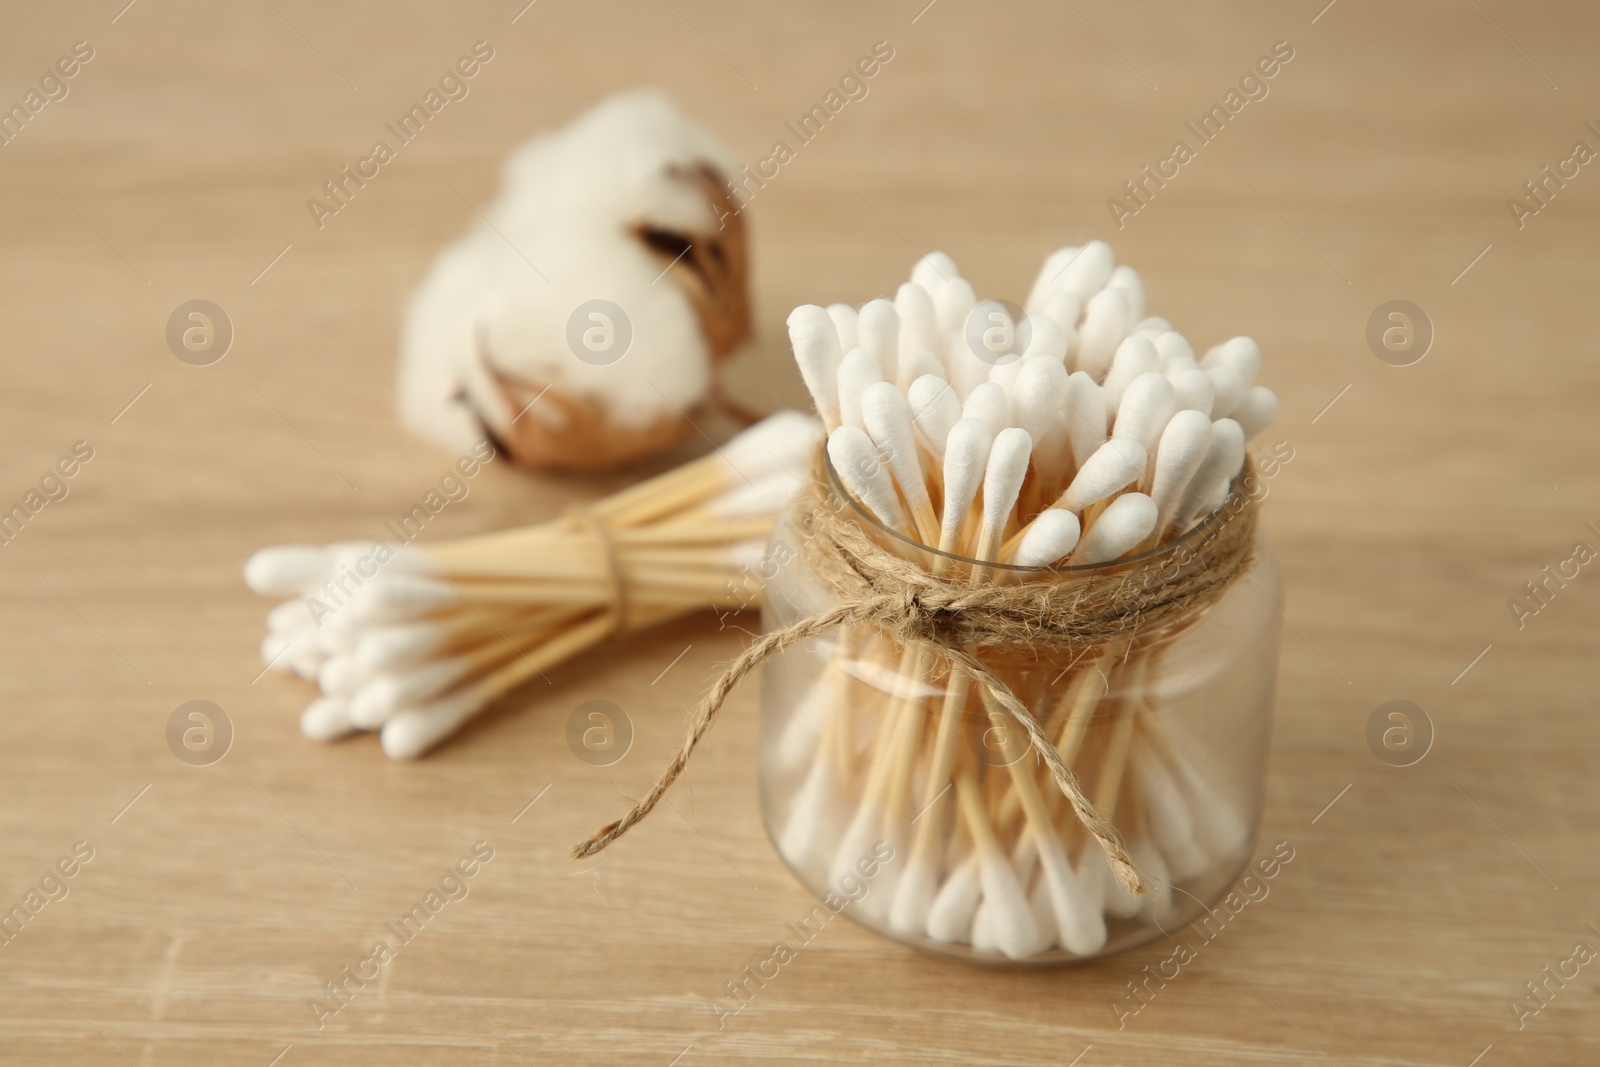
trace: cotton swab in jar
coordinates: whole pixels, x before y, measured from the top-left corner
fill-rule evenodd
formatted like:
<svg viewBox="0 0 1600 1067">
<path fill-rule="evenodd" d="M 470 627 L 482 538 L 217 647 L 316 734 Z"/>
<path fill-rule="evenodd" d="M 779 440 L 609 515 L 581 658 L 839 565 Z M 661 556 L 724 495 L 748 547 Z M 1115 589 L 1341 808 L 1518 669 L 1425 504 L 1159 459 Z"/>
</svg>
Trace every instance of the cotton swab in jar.
<svg viewBox="0 0 1600 1067">
<path fill-rule="evenodd" d="M 922 555 L 899 539 L 886 544 L 932 570 L 947 571 L 954 555 L 969 558 L 969 581 L 1026 583 L 1041 568 L 1103 566 L 1164 543 L 1221 503 L 1244 463 L 1244 445 L 1276 414 L 1276 396 L 1254 385 L 1260 351 L 1246 338 L 1223 343 L 1198 362 L 1188 341 L 1160 316 L 1147 316 L 1144 282 L 1100 241 L 1052 255 L 1029 293 L 1027 319 L 1014 322 L 992 302 L 980 302 L 946 257 L 926 257 L 896 294 L 895 360 L 874 359 L 881 381 L 850 366 L 847 348 L 833 379 L 844 427 L 829 436 L 829 457 L 849 495 L 900 537 L 941 551 Z M 780 844 L 791 863 L 831 876 L 873 839 L 891 840 L 906 859 L 861 914 L 905 932 L 1025 959 L 1058 942 L 1078 956 L 1097 952 L 1109 920 L 1168 913 L 1172 887 L 1216 865 L 1226 844 L 1240 845 L 1240 821 L 1203 772 L 1164 736 L 1143 675 L 1155 662 L 1147 644 L 1116 640 L 1076 668 L 1062 693 L 1015 692 L 1024 703 L 1046 700 L 1037 717 L 1065 761 L 1087 760 L 1095 781 L 1094 806 L 1126 823 L 1125 841 L 1156 896 L 1136 899 L 1119 885 L 1094 841 L 1078 832 L 1034 761 L 1020 760 L 1005 770 L 983 765 L 959 745 L 970 730 L 971 678 L 954 669 L 936 689 L 929 655 L 908 641 L 899 664 L 861 660 L 847 692 L 818 687 L 803 701 L 839 716 L 841 699 L 859 709 L 847 747 L 816 740 L 811 724 L 794 746 L 813 755 L 783 837 L 808 838 L 811 860 Z M 1020 357 L 972 351 L 968 325 L 1033 331 Z M 1028 442 L 1018 469 L 972 471 L 971 456 L 1016 453 L 1008 439 Z M 1189 850 L 1175 842 L 1174 804 L 1188 817 Z M 976 694 L 993 726 L 1005 717 L 985 690 Z M 876 739 L 861 737 L 870 712 L 876 712 Z M 861 327 L 865 309 L 857 317 L 856 347 L 869 346 Z M 920 706 L 934 693 L 942 698 L 937 711 Z"/>
<path fill-rule="evenodd" d="M 787 321 L 792 349 L 801 375 L 826 432 L 830 432 L 840 424 L 837 371 L 844 352 L 834 318 L 827 310 L 813 305 L 802 305 L 791 312 Z"/>
<path fill-rule="evenodd" d="M 885 380 L 879 355 L 867 348 L 857 347 L 846 353 L 837 368 L 838 400 L 841 425 L 862 428 L 861 402 L 866 392 L 872 385 Z"/>
</svg>

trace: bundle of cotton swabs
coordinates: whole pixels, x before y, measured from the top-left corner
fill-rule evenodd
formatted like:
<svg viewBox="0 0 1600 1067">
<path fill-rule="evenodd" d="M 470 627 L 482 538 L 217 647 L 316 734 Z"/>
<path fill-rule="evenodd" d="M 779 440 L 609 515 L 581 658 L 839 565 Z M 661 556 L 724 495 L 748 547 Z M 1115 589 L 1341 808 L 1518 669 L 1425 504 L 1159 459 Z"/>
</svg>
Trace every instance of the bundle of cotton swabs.
<svg viewBox="0 0 1600 1067">
<path fill-rule="evenodd" d="M 894 297 L 861 306 L 799 307 L 788 318 L 793 352 L 828 434 L 827 455 L 848 493 L 894 535 L 887 543 L 937 573 L 973 584 L 1028 580 L 1027 568 L 1107 564 L 1173 539 L 1224 502 L 1254 438 L 1277 414 L 1276 396 L 1254 382 L 1261 360 L 1255 341 L 1238 336 L 1197 357 L 1189 342 L 1163 319 L 1145 316 L 1143 283 L 1100 241 L 1050 255 L 1020 315 L 998 301 L 980 301 L 946 254 L 925 255 Z M 897 854 L 860 905 L 866 918 L 902 934 L 1022 960 L 1056 949 L 1089 956 L 1106 944 L 1108 918 L 1158 920 L 1172 907 L 1172 887 L 1236 862 L 1251 833 L 1157 713 L 1158 638 L 1110 642 L 1063 672 L 1007 673 L 1104 818 L 1118 827 L 1151 891 L 1143 898 L 1128 893 L 1037 762 L 1010 748 L 985 759 L 996 735 L 1008 746 L 1023 745 L 1021 730 L 991 731 L 1002 711 L 927 648 L 901 647 L 865 626 L 842 632 L 831 667 L 784 725 L 776 758 L 791 787 L 777 842 L 790 864 L 817 884 L 831 884 L 882 840 Z"/>
<path fill-rule="evenodd" d="M 616 493 L 577 513 L 534 526 L 432 544 L 351 541 L 322 546 L 287 545 L 261 549 L 245 565 L 245 581 L 257 594 L 288 598 L 270 612 L 261 657 L 273 668 L 316 680 L 323 694 L 301 714 L 302 731 L 315 740 L 333 740 L 360 730 L 380 730 L 383 750 L 397 760 L 421 756 L 506 692 L 612 636 L 700 610 L 745 608 L 759 585 L 749 568 L 761 558 L 777 512 L 793 497 L 821 433 L 815 419 L 787 411 L 770 417 L 699 460 Z"/>
</svg>

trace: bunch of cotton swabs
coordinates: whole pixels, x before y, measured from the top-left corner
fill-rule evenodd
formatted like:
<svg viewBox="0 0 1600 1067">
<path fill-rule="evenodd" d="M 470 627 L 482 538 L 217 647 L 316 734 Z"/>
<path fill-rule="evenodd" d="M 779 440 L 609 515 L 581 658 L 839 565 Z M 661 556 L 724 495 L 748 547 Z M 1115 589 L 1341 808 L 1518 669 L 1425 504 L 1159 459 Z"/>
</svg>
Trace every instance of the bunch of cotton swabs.
<svg viewBox="0 0 1600 1067">
<path fill-rule="evenodd" d="M 844 487 L 924 566 L 977 583 L 1028 580 L 1017 568 L 1105 564 L 1172 539 L 1223 503 L 1245 459 L 1246 443 L 1276 417 L 1275 394 L 1255 383 L 1261 352 L 1251 339 L 1237 336 L 1200 357 L 1168 321 L 1145 316 L 1143 283 L 1099 241 L 1050 255 L 1021 315 L 994 301 L 980 302 L 947 255 L 926 255 L 894 296 L 861 306 L 799 307 L 788 318 L 794 355 L 828 433 L 827 452 Z M 789 775 L 778 845 L 792 866 L 817 884 L 832 884 L 881 839 L 899 855 L 858 908 L 900 933 L 1023 959 L 1059 947 L 1090 955 L 1107 942 L 1106 918 L 1159 917 L 1171 906 L 1171 885 L 1216 870 L 1244 846 L 1250 832 L 1155 713 L 1159 654 L 1131 641 L 1099 649 L 1059 677 L 1005 675 L 1048 733 L 1104 818 L 1115 822 L 1154 892 L 1144 899 L 1128 894 L 1035 760 L 978 758 L 995 709 L 927 648 L 901 647 L 864 628 L 844 631 L 830 669 L 785 724 L 776 762 Z"/>
<path fill-rule="evenodd" d="M 380 730 L 383 750 L 396 760 L 420 757 L 503 694 L 614 635 L 712 607 L 747 608 L 752 564 L 760 560 L 777 513 L 793 496 L 821 434 L 814 418 L 790 412 L 770 416 L 708 456 L 614 494 L 579 512 L 542 524 L 446 542 L 400 546 L 371 541 L 270 547 L 257 552 L 246 564 L 245 581 L 257 594 L 288 598 L 270 612 L 260 655 L 271 667 L 316 680 L 322 694 L 301 714 L 302 731 L 315 740 L 333 740 L 360 730 Z"/>
</svg>

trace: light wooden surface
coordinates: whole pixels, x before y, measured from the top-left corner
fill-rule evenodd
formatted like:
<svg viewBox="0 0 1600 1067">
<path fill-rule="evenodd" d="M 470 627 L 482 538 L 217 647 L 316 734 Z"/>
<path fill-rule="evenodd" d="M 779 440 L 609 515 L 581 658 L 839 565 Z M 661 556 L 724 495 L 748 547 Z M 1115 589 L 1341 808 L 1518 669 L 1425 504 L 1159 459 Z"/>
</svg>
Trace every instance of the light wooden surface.
<svg viewBox="0 0 1600 1067">
<path fill-rule="evenodd" d="M 1586 167 L 1519 232 L 1505 200 L 1593 132 L 1598 14 L 1582 5 L 1295 3 L 1187 5 L 905 3 L 766 6 L 679 0 L 626 3 L 496 3 L 356 5 L 96 1 L 12 6 L 0 16 L 0 102 L 9 104 L 81 38 L 97 55 L 0 155 L 0 306 L 5 332 L 0 497 L 8 507 L 80 439 L 95 457 L 0 556 L 0 904 L 10 906 L 80 839 L 95 856 L 0 954 L 0 1062 L 98 1064 L 700 1064 L 720 1063 L 1569 1065 L 1600 1060 L 1599 964 L 1590 964 L 1519 1030 L 1510 1004 L 1600 923 L 1595 655 L 1600 581 L 1588 567 L 1519 632 L 1506 601 L 1581 539 L 1600 549 L 1594 401 L 1599 174 Z M 297 733 L 305 686 L 255 675 L 264 610 L 237 577 L 245 555 L 265 543 L 371 535 L 443 475 L 450 457 L 401 435 L 390 408 L 398 309 L 437 247 L 462 229 L 509 147 L 619 86 L 660 83 L 753 162 L 878 39 L 895 59 L 750 205 L 763 350 L 734 371 L 733 390 L 755 405 L 799 400 L 781 336 L 789 307 L 890 292 L 920 250 L 947 249 L 985 292 L 1018 298 L 1051 247 L 1104 235 L 1144 274 L 1154 309 L 1206 344 L 1240 331 L 1260 338 L 1295 459 L 1275 481 L 1267 513 L 1291 590 L 1263 840 L 1297 850 L 1271 889 L 1121 1030 L 1110 1004 L 1171 942 L 1077 969 L 983 972 L 916 955 L 844 922 L 834 925 L 720 1031 L 707 1004 L 808 905 L 765 841 L 755 806 L 756 689 L 741 689 L 674 801 L 600 863 L 569 864 L 563 848 L 639 794 L 676 741 L 686 709 L 743 636 L 700 619 L 591 656 L 518 696 L 424 763 L 391 764 L 369 738 L 324 748 Z M 471 89 L 320 232 L 304 202 L 479 38 L 497 50 Z M 1281 39 L 1296 58 L 1119 233 L 1104 204 Z M 495 850 L 470 887 L 320 1031 L 306 1005 L 480 839 Z M 490 470 L 434 524 L 441 536 L 544 518 L 597 487 Z M 569 712 L 590 697 L 622 704 L 638 729 L 630 756 L 606 771 L 575 760 L 563 741 Z M 238 330 L 231 354 L 205 369 L 179 363 L 162 336 L 171 309 L 194 297 L 220 303 Z M 163 738 L 169 713 L 195 697 L 221 704 L 238 730 L 228 757 L 205 769 L 179 763 Z M 1422 704 L 1437 731 L 1430 753 L 1412 768 L 1387 767 L 1366 746 L 1367 717 L 1391 697 Z M 1363 340 L 1369 313 L 1395 297 L 1426 308 L 1438 338 L 1416 366 L 1385 366 Z"/>
</svg>

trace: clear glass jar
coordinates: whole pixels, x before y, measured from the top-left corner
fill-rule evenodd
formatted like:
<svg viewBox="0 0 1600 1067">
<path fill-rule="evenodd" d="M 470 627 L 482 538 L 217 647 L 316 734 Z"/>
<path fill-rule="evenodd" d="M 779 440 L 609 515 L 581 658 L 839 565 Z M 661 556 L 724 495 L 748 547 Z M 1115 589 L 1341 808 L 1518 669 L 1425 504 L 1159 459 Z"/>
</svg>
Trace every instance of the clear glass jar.
<svg viewBox="0 0 1600 1067">
<path fill-rule="evenodd" d="M 1128 895 L 1010 717 L 930 648 L 906 647 L 865 625 L 846 626 L 773 657 L 763 666 L 760 787 L 764 824 L 779 854 L 826 909 L 918 949 L 977 962 L 1054 964 L 1093 958 L 1147 943 L 1193 918 L 1222 898 L 1251 857 L 1263 796 L 1284 592 L 1275 559 L 1258 525 L 1252 562 L 1216 602 L 1160 631 L 1071 654 L 1050 645 L 980 650 L 979 658 L 1012 689 L 1045 728 L 1101 815 L 1116 825 L 1151 890 L 1145 898 Z M 833 597 L 808 568 L 793 514 L 781 517 L 773 535 L 763 599 L 763 624 L 769 632 L 835 606 Z M 835 486 L 832 503 L 880 539 L 894 538 Z M 995 581 L 1038 580 L 1039 572 L 988 564 Z M 1176 556 L 1217 515 L 1151 553 Z M 953 573 L 980 564 L 950 557 Z M 1126 560 L 1074 574 L 1127 566 Z"/>
</svg>

